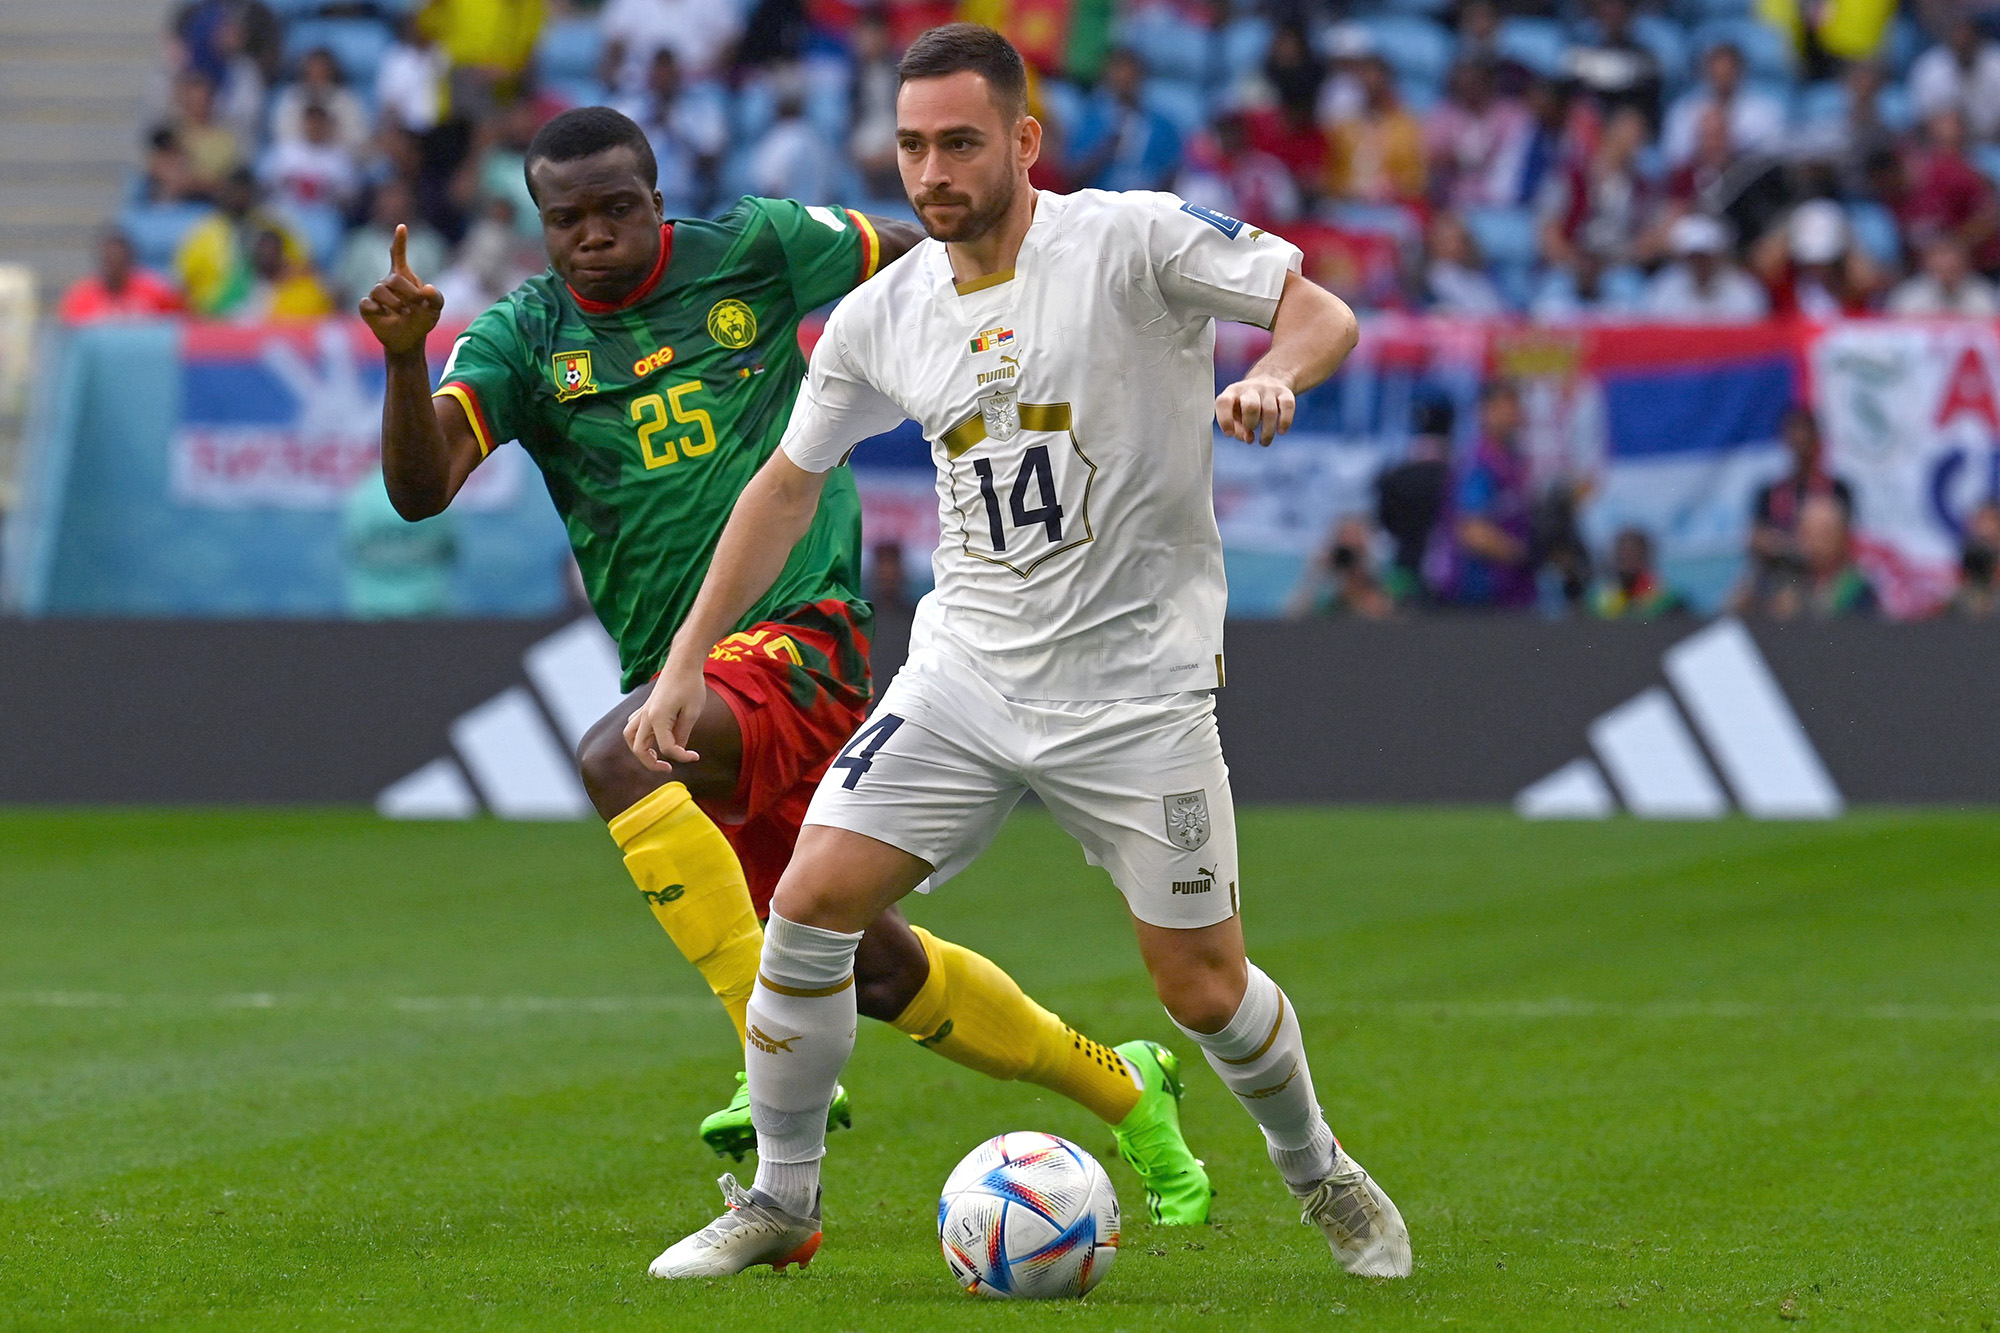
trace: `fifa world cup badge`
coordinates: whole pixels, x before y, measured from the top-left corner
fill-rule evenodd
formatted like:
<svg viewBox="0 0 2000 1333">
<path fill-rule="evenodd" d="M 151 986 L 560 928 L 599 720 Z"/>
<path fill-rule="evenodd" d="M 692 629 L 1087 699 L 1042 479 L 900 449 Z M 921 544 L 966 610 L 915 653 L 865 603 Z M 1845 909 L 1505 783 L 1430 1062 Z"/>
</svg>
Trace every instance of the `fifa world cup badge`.
<svg viewBox="0 0 2000 1333">
<path fill-rule="evenodd" d="M 982 421 L 987 437 L 997 442 L 1005 442 L 1015 437 L 1022 428 L 1018 400 L 1012 392 L 996 392 L 979 400 Z"/>
<path fill-rule="evenodd" d="M 1205 790 L 1163 796 L 1166 832 L 1171 841 L 1186 851 L 1196 851 L 1206 844 L 1210 835 L 1210 819 Z"/>
<path fill-rule="evenodd" d="M 590 351 L 557 352 L 552 359 L 558 403 L 598 391 L 598 387 L 593 374 Z"/>
</svg>

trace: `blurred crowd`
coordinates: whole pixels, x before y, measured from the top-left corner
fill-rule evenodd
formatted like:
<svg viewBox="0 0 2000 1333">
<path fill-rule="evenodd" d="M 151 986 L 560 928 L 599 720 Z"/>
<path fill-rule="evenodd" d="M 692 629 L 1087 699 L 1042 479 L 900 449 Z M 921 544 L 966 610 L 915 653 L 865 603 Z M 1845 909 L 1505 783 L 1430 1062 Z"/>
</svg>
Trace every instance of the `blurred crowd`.
<svg viewBox="0 0 2000 1333">
<path fill-rule="evenodd" d="M 1308 564 L 1285 609 L 1290 617 L 1348 616 L 1375 619 L 1439 610 L 1539 611 L 1543 614 L 1650 620 L 1689 615 L 1695 607 L 1661 570 L 1652 535 L 1637 526 L 1617 531 L 1604 551 L 1593 553 L 1577 521 L 1587 488 L 1571 482 L 1538 483 L 1522 438 L 1526 420 L 1519 387 L 1504 379 L 1487 382 L 1480 395 L 1474 449 L 1453 457 L 1453 408 L 1441 399 L 1419 402 L 1408 457 L 1376 476 L 1374 512 L 1343 517 Z M 1827 466 L 1819 424 L 1810 409 L 1796 405 L 1785 416 L 1782 433 L 1790 464 L 1784 475 L 1754 491 L 1742 575 L 1725 603 L 1734 615 L 1782 621 L 1870 618 L 1881 614 L 1882 600 L 1860 558 L 1854 534 L 1856 490 Z M 2000 505 L 1989 500 L 1972 511 L 1965 524 L 1957 590 L 1938 613 L 1964 619 L 1989 620 L 2000 607 Z"/>
<path fill-rule="evenodd" d="M 99 265 L 63 299 L 69 320 L 175 310 L 242 321 L 305 319 L 348 308 L 382 275 L 393 226 L 410 224 L 410 264 L 469 316 L 546 263 L 522 174 L 523 151 L 540 123 L 570 105 L 615 104 L 652 140 L 670 214 L 713 214 L 749 192 L 905 214 L 894 157 L 895 58 L 908 39 L 934 23 L 968 17 L 1006 30 L 1032 63 L 1034 108 L 1048 130 L 1036 183 L 1053 188 L 1166 189 L 1296 240 L 1312 275 L 1363 307 L 1466 316 L 1719 322 L 1861 313 L 1990 316 L 2000 312 L 2000 7 L 1945 0 L 1648 0 L 882 0 L 192 0 L 173 16 L 128 205 L 100 242 Z M 1519 449 L 1519 392 L 1499 382 L 1481 399 L 1477 449 L 1452 453 L 1448 404 L 1423 407 L 1411 456 L 1380 479 L 1378 513 L 1341 523 L 1294 596 L 1294 610 L 1382 615 L 1418 606 L 1536 607 L 1623 617 L 1675 614 L 1687 602 L 1662 581 L 1648 534 L 1630 530 L 1593 553 L 1579 534 L 1574 487 L 1533 488 Z M 1802 412 L 1787 427 L 1795 472 L 1759 494 L 1738 610 L 1775 616 L 1871 614 L 1878 600 L 1853 557 L 1853 494 L 1820 465 L 1816 429 Z M 1970 524 L 1960 611 L 1991 610 L 2000 513 L 1984 509 Z"/>
<path fill-rule="evenodd" d="M 894 60 L 904 41 L 931 23 L 967 16 L 1008 30 L 1035 67 L 1034 105 L 1049 131 L 1038 183 L 1057 188 L 1166 188 L 1299 241 L 1313 274 L 1362 306 L 1460 314 L 1730 321 L 1794 313 L 1994 314 L 2000 268 L 2000 60 L 2000 11 L 1965 0 L 1822 0 L 1653 0 L 1184 0 L 604 0 L 192 0 L 174 15 L 129 203 L 67 311 L 74 318 L 176 305 L 207 316 L 305 318 L 351 303 L 379 273 L 388 227 L 414 221 L 412 264 L 469 304 L 493 299 L 543 263 L 519 162 L 540 122 L 569 105 L 611 103 L 635 117 L 653 140 L 671 213 L 710 214 L 747 192 L 902 211 L 893 153 Z"/>
</svg>

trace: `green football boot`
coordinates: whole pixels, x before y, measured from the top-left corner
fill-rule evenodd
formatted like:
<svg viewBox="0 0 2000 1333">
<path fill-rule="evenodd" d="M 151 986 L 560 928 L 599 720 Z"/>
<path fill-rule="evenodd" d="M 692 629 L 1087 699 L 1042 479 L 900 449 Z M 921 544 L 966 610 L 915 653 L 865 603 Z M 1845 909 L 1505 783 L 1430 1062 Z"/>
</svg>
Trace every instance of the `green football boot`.
<svg viewBox="0 0 2000 1333">
<path fill-rule="evenodd" d="M 730 1102 L 725 1108 L 706 1117 L 699 1127 L 699 1137 L 719 1156 L 728 1156 L 739 1162 L 756 1147 L 756 1136 L 752 1121 L 746 1073 L 739 1072 L 736 1076 L 738 1086 Z M 848 1092 L 837 1083 L 827 1119 L 827 1130 L 851 1127 L 851 1115 Z"/>
<path fill-rule="evenodd" d="M 1178 1057 L 1156 1041 L 1134 1040 L 1113 1048 L 1137 1070 L 1145 1087 L 1136 1106 L 1114 1130 L 1120 1155 L 1140 1176 L 1145 1185 L 1146 1206 L 1153 1222 L 1162 1225 L 1198 1225 L 1208 1221 L 1213 1191 L 1201 1160 L 1194 1157 L 1184 1141 L 1177 1111 L 1184 1090 L 1178 1074 Z"/>
</svg>

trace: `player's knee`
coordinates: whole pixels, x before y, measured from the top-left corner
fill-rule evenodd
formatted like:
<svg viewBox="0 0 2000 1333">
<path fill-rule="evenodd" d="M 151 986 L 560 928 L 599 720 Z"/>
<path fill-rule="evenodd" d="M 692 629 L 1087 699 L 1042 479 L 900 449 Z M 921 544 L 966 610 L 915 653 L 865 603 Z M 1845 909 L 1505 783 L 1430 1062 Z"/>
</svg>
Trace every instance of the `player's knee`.
<svg viewBox="0 0 2000 1333">
<path fill-rule="evenodd" d="M 1195 1032 L 1216 1033 L 1226 1028 L 1242 1004 L 1245 978 L 1224 967 L 1203 967 L 1184 969 L 1160 969 L 1154 976 L 1156 995 L 1177 1023 Z"/>
<path fill-rule="evenodd" d="M 587 794 L 601 818 L 608 822 L 641 799 L 656 785 L 625 743 L 621 720 L 614 715 L 600 720 L 588 730 L 577 748 L 578 769 Z"/>
</svg>

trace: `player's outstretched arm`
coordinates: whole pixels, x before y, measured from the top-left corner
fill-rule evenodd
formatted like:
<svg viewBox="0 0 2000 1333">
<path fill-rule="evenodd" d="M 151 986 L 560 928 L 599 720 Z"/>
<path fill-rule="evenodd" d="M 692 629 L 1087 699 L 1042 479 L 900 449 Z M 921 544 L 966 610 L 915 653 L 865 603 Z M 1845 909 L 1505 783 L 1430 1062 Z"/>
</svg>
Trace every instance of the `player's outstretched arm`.
<svg viewBox="0 0 2000 1333">
<path fill-rule="evenodd" d="M 779 448 L 740 495 L 718 543 L 702 588 L 674 640 L 667 660 L 646 701 L 629 717 L 624 738 L 643 764 L 660 772 L 671 772 L 673 764 L 693 762 L 700 757 L 685 746 L 707 694 L 702 669 L 710 651 L 777 580 L 797 543 L 811 527 L 826 475 L 807 471 Z"/>
<path fill-rule="evenodd" d="M 413 273 L 406 259 L 407 229 L 399 224 L 392 242 L 390 272 L 359 304 L 359 313 L 384 348 L 387 377 L 383 408 L 382 447 L 385 482 L 392 503 L 405 520 L 416 521 L 444 510 L 482 456 L 478 441 L 457 400 L 448 398 L 433 401 L 425 351 L 426 339 L 438 322 L 444 305 L 440 292 Z"/>
<path fill-rule="evenodd" d="M 1225 388 L 1215 402 L 1219 428 L 1235 439 L 1266 445 L 1291 427 L 1296 407 L 1296 395 L 1312 388 L 1334 373 L 1359 342 L 1358 320 L 1342 299 L 1296 273 L 1287 273 L 1271 328 L 1272 346 L 1241 380 Z"/>
</svg>

